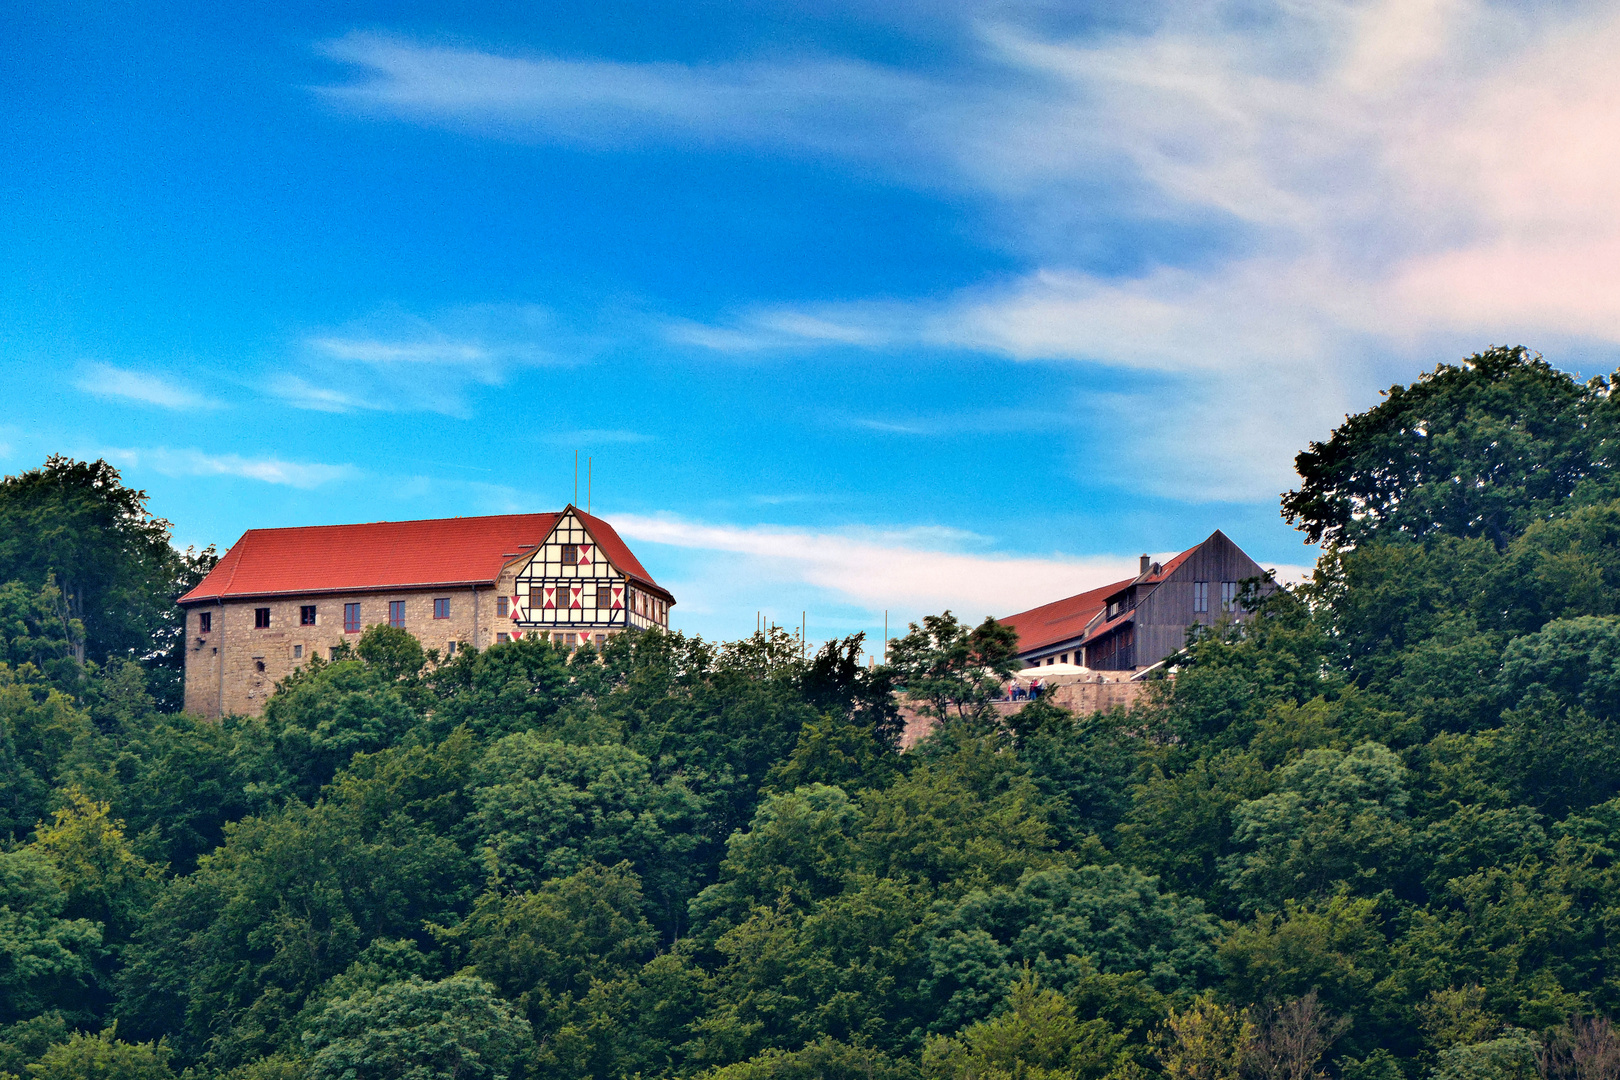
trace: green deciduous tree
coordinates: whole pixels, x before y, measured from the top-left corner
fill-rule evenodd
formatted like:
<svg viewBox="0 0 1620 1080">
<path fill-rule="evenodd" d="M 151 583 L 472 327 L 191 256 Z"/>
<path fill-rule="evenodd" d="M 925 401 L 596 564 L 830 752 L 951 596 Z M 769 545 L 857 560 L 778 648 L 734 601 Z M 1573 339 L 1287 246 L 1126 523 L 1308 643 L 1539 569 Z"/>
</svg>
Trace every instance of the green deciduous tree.
<svg viewBox="0 0 1620 1080">
<path fill-rule="evenodd" d="M 924 1072 L 942 1080 L 1100 1080 L 1104 1077 L 1130 1078 L 1143 1073 L 1126 1050 L 1126 1039 L 1102 1019 L 1079 1020 L 1071 1003 L 1055 991 L 1041 987 L 1036 977 L 1025 972 L 1011 988 L 1006 1012 L 971 1025 L 953 1037 L 934 1037 L 924 1050 Z"/>
<path fill-rule="evenodd" d="M 88 920 L 62 918 L 68 897 L 56 878 L 55 867 L 40 853 L 26 849 L 0 852 L 0 1023 L 13 1023 L 55 1008 L 82 1018 L 93 1004 L 96 984 L 95 962 L 102 948 L 101 926 Z"/>
<path fill-rule="evenodd" d="M 109 804 L 92 799 L 77 789 L 66 791 L 67 805 L 54 812 L 51 822 L 39 825 L 32 848 L 49 858 L 66 893 L 65 914 L 102 924 L 108 942 L 125 942 L 151 904 L 162 884 L 162 868 L 137 855 L 124 835 L 125 822 L 111 817 Z"/>
<path fill-rule="evenodd" d="M 702 803 L 677 775 L 659 783 L 647 758 L 616 742 L 573 746 L 532 731 L 510 735 L 494 743 L 475 769 L 472 794 L 475 809 L 471 822 L 492 870 L 508 888 L 534 888 L 547 879 L 571 874 L 590 861 L 611 865 L 627 860 L 634 866 L 667 926 L 676 919 L 694 892 L 694 868 L 687 858 L 696 844 L 690 829 L 701 819 Z"/>
<path fill-rule="evenodd" d="M 116 1024 L 94 1035 L 78 1033 L 46 1050 L 39 1060 L 27 1066 L 27 1076 L 32 1080 L 173 1080 L 174 1074 L 169 1064 L 170 1051 L 163 1042 L 129 1043 L 116 1039 Z"/>
<path fill-rule="evenodd" d="M 1164 992 L 1190 990 L 1207 981 L 1214 971 L 1217 927 L 1198 901 L 1162 892 L 1156 879 L 1122 866 L 1089 866 L 1027 873 L 1015 887 L 972 892 L 934 924 L 929 950 L 930 988 L 938 1005 L 936 1029 L 947 1030 L 988 1015 L 1025 969 L 1039 976 L 1043 983 L 1060 992 L 1095 971 L 1113 975 L 1139 971 L 1150 985 Z"/>
<path fill-rule="evenodd" d="M 1500 548 L 1534 521 L 1548 516 L 1574 498 L 1610 490 L 1615 417 L 1605 380 L 1582 384 L 1523 347 L 1490 349 L 1454 365 L 1442 364 L 1410 385 L 1391 387 L 1380 406 L 1347 419 L 1326 443 L 1314 443 L 1295 460 L 1302 484 L 1283 498 L 1283 513 L 1314 542 L 1357 544 L 1374 535 L 1484 537 Z"/>
<path fill-rule="evenodd" d="M 497 996 L 487 982 L 470 976 L 457 976 L 434 983 L 415 978 L 388 984 L 374 990 L 363 989 L 328 1004 L 303 1039 L 310 1080 L 507 1080 L 521 1075 L 533 1043 L 528 1022 Z"/>
<path fill-rule="evenodd" d="M 1009 676 L 1023 665 L 1018 659 L 1016 632 L 990 618 L 973 628 L 961 623 L 948 611 L 939 616 L 925 616 L 921 624 L 912 624 L 907 634 L 888 643 L 888 662 L 902 691 L 930 715 L 942 720 L 951 718 L 988 718 L 988 701 L 1000 695 Z"/>
<path fill-rule="evenodd" d="M 1280 898 L 1322 896 L 1341 883 L 1371 893 L 1401 884 L 1412 840 L 1406 812 L 1409 801 L 1407 770 L 1387 747 L 1369 741 L 1347 753 L 1327 748 L 1312 750 L 1278 772 L 1275 791 L 1234 809 L 1234 841 L 1241 850 L 1221 863 L 1229 887 L 1245 908 L 1258 909 Z"/>
<path fill-rule="evenodd" d="M 1246 1011 L 1222 1003 L 1207 991 L 1192 999 L 1185 1008 L 1170 1010 L 1162 1032 L 1160 1056 L 1165 1076 L 1173 1080 L 1237 1080 L 1253 1048 L 1257 1032 Z"/>
</svg>

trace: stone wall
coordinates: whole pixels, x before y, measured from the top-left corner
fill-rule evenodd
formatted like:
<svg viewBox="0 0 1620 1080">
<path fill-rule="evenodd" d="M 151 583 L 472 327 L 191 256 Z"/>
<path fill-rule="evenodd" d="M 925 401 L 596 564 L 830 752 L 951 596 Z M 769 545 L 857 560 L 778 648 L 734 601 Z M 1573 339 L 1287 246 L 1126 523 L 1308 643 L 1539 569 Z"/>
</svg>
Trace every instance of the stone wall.
<svg viewBox="0 0 1620 1080">
<path fill-rule="evenodd" d="M 1107 681 L 1077 682 L 1050 687 L 1045 694 L 1047 700 L 1080 716 L 1106 711 L 1116 707 L 1129 708 L 1148 691 L 1149 683 L 1116 679 Z M 910 749 L 935 729 L 937 721 L 918 712 L 915 707 L 903 702 L 899 709 L 906 723 L 901 740 L 902 749 Z M 1028 701 L 993 702 L 994 710 L 1003 717 L 1010 716 L 1026 706 Z"/>
<path fill-rule="evenodd" d="M 516 567 L 507 568 L 494 586 L 341 593 L 234 600 L 191 605 L 186 613 L 185 709 L 202 716 L 258 715 L 277 684 L 316 654 L 326 658 L 341 641 L 356 643 L 366 627 L 388 623 L 390 601 L 406 602 L 405 627 L 428 649 L 437 649 L 441 656 L 448 655 L 451 642 L 486 649 L 513 634 L 548 633 L 496 615 L 497 597 L 515 593 Z M 593 636 L 615 632 L 606 628 L 558 627 L 554 637 L 563 645 L 588 628 Z M 348 633 L 344 628 L 344 605 L 361 604 L 360 630 Z M 300 609 L 307 604 L 316 606 L 316 623 L 310 627 L 300 624 Z M 450 617 L 434 619 L 433 600 L 450 599 Z M 255 609 L 270 609 L 270 627 L 255 627 Z M 211 614 L 212 628 L 205 634 L 200 628 L 203 613 Z"/>
<path fill-rule="evenodd" d="M 495 632 L 495 591 L 487 587 L 477 590 L 462 588 L 247 599 L 192 605 L 187 611 L 185 706 L 188 712 L 206 716 L 258 714 L 277 683 L 316 655 L 327 657 L 340 642 L 357 643 L 361 633 L 344 631 L 344 604 L 361 604 L 360 629 L 388 621 L 390 601 L 405 601 L 405 627 L 428 648 L 447 654 L 451 642 L 489 646 Z M 450 599 L 450 617 L 434 619 L 433 602 L 437 597 Z M 306 605 L 316 606 L 316 624 L 300 624 L 300 608 Z M 268 607 L 271 624 L 266 628 L 255 627 L 255 610 Z M 211 614 L 212 626 L 206 634 L 200 628 L 203 613 Z"/>
</svg>

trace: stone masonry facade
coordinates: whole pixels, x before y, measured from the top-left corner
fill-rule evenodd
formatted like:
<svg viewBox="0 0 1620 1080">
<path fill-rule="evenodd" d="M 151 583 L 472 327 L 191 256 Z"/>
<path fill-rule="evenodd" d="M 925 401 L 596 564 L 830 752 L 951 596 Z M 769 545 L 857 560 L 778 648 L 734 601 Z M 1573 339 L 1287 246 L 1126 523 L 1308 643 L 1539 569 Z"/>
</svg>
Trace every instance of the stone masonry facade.
<svg viewBox="0 0 1620 1080">
<path fill-rule="evenodd" d="M 390 602 L 405 602 L 404 628 L 444 658 L 455 648 L 474 645 L 482 650 L 507 639 L 515 628 L 526 636 L 538 631 L 512 623 L 510 616 L 497 616 L 497 598 L 513 594 L 517 567 L 506 568 L 495 586 L 455 587 L 238 599 L 192 605 L 186 613 L 187 631 L 185 710 L 201 716 L 258 715 L 279 682 L 316 655 L 329 659 L 334 648 L 344 642 L 354 646 L 367 626 L 389 623 Z M 346 632 L 343 621 L 346 604 L 360 603 L 360 629 Z M 434 618 L 434 600 L 449 600 L 449 617 Z M 301 609 L 315 606 L 315 625 L 301 625 Z M 256 611 L 269 608 L 269 626 L 256 627 Z M 574 632 L 556 632 L 557 643 L 573 645 Z M 617 631 L 595 630 L 598 641 Z M 200 628 L 205 614 L 212 625 L 206 632 Z"/>
<path fill-rule="evenodd" d="M 471 643 L 485 649 L 495 639 L 495 591 L 486 586 L 475 590 L 467 587 L 236 599 L 194 605 L 186 612 L 187 632 L 185 709 L 189 712 L 210 717 L 258 714 L 277 683 L 318 655 L 329 659 L 333 648 L 345 642 L 353 646 L 367 626 L 389 623 L 390 602 L 405 602 L 405 629 L 443 657 L 453 641 L 458 648 Z M 346 633 L 344 623 L 345 604 L 360 604 L 360 630 Z M 449 599 L 449 618 L 434 618 L 434 599 Z M 301 625 L 301 608 L 315 606 L 315 625 Z M 256 611 L 269 609 L 269 626 L 256 627 Z M 205 616 L 211 624 L 208 631 L 200 629 Z"/>
</svg>

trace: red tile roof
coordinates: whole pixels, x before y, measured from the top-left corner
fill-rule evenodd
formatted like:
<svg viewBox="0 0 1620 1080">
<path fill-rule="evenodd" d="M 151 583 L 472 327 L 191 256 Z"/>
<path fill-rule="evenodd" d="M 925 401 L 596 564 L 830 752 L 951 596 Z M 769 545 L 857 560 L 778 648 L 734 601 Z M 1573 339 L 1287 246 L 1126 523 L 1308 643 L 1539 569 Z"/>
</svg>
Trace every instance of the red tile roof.
<svg viewBox="0 0 1620 1080">
<path fill-rule="evenodd" d="M 574 508 L 575 513 L 613 565 L 628 577 L 656 592 L 671 604 L 676 603 L 673 595 L 656 583 L 610 524 L 604 520 Z"/>
<path fill-rule="evenodd" d="M 1090 622 L 1105 609 L 1108 597 L 1133 584 L 1156 585 L 1164 581 L 1203 544 L 1199 544 L 1182 552 L 1160 567 L 1159 571 L 1124 580 L 998 620 L 1018 631 L 1020 653 L 1081 638 Z M 1117 617 L 1110 623 L 1096 627 L 1092 633 L 1100 633 L 1130 619 L 1133 609 Z"/>
<path fill-rule="evenodd" d="M 1107 597 L 1132 583 L 1133 578 L 1120 581 L 998 620 L 1002 624 L 1011 626 L 1018 632 L 1020 653 L 1071 639 L 1078 639 L 1092 619 L 1104 609 Z"/>
<path fill-rule="evenodd" d="M 560 512 L 342 525 L 248 530 L 198 586 L 179 599 L 182 604 L 226 598 L 481 584 L 494 584 L 505 565 L 541 544 L 556 525 Z M 654 581 L 607 522 L 575 510 L 603 552 L 620 571 L 673 602 L 673 597 Z"/>
</svg>

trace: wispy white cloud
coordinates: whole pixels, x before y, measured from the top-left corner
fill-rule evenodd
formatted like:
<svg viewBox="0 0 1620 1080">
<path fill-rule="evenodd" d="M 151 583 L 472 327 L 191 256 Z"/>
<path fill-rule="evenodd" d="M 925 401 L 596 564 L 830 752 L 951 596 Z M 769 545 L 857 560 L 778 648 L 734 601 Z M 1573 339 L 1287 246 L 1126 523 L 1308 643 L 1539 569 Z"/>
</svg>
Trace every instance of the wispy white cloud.
<svg viewBox="0 0 1620 1080">
<path fill-rule="evenodd" d="M 621 63 L 604 60 L 502 55 L 478 49 L 438 46 L 389 35 L 355 33 L 324 44 L 321 52 L 364 73 L 356 82 L 317 88 L 317 93 L 336 106 L 358 112 L 482 130 L 518 138 L 546 138 L 601 146 L 639 141 L 739 141 L 775 145 L 787 140 L 819 150 L 879 152 L 887 138 L 866 120 L 876 103 L 888 103 L 900 117 L 925 105 L 933 89 L 928 81 L 899 71 L 846 59 L 811 59 L 784 63 L 734 63 L 694 66 L 670 63 Z"/>
<path fill-rule="evenodd" d="M 328 386 L 317 385 L 299 375 L 283 374 L 272 377 L 267 384 L 269 392 L 291 406 L 311 411 L 338 413 L 385 409 L 389 406 L 382 401 L 365 397 Z"/>
<path fill-rule="evenodd" d="M 222 407 L 222 403 L 206 396 L 184 385 L 157 374 L 134 371 L 96 363 L 87 365 L 73 384 L 79 389 L 94 396 L 126 400 L 173 410 L 209 410 Z"/>
<path fill-rule="evenodd" d="M 287 461 L 274 457 L 249 458 L 234 454 L 211 454 L 202 450 L 155 447 L 151 448 L 117 448 L 106 450 L 106 457 L 129 469 L 148 469 L 161 475 L 176 477 L 233 477 L 304 489 L 356 478 L 361 474 L 353 465 Z"/>
<path fill-rule="evenodd" d="M 556 347 L 563 337 L 546 310 L 535 305 L 473 305 L 440 312 L 429 318 L 398 311 L 385 311 L 328 332 L 313 334 L 302 342 L 303 355 L 299 371 L 277 375 L 269 381 L 270 391 L 289 405 L 310 410 L 341 413 L 356 411 L 435 412 L 459 417 L 472 415 L 471 392 L 477 388 L 502 386 L 515 369 L 563 361 Z M 578 339 L 570 336 L 566 343 L 569 353 L 580 353 Z"/>
<path fill-rule="evenodd" d="M 360 34 L 329 44 L 328 54 L 360 72 L 358 81 L 321 91 L 347 108 L 511 136 L 607 145 L 649 141 L 738 142 L 878 164 L 903 181 L 978 198 L 1003 243 L 1025 253 L 1029 271 L 940 298 L 836 304 L 810 302 L 739 311 L 712 324 L 671 323 L 669 340 L 734 356 L 786 349 L 958 349 L 1130 374 L 1087 402 L 1110 470 L 1154 490 L 1187 498 L 1250 499 L 1271 496 L 1290 482 L 1289 458 L 1307 438 L 1322 437 L 1342 413 L 1370 404 L 1377 384 L 1493 343 L 1620 345 L 1620 66 L 1620 7 L 1586 0 L 1540 6 L 1476 0 L 1275 0 L 1237 5 L 1214 1 L 1145 7 L 1140 30 L 1061 35 L 1009 14 L 978 24 L 959 70 L 922 73 L 827 57 L 698 66 L 512 56 Z M 1140 257 L 1133 270 L 1100 272 L 1087 260 L 1100 231 Z M 1205 238 L 1153 249 L 1141 236 L 1159 227 Z"/>
<path fill-rule="evenodd" d="M 551 433 L 546 437 L 548 441 L 556 444 L 583 448 L 599 445 L 619 445 L 643 443 L 653 441 L 656 436 L 627 429 L 579 429 Z"/>
</svg>

